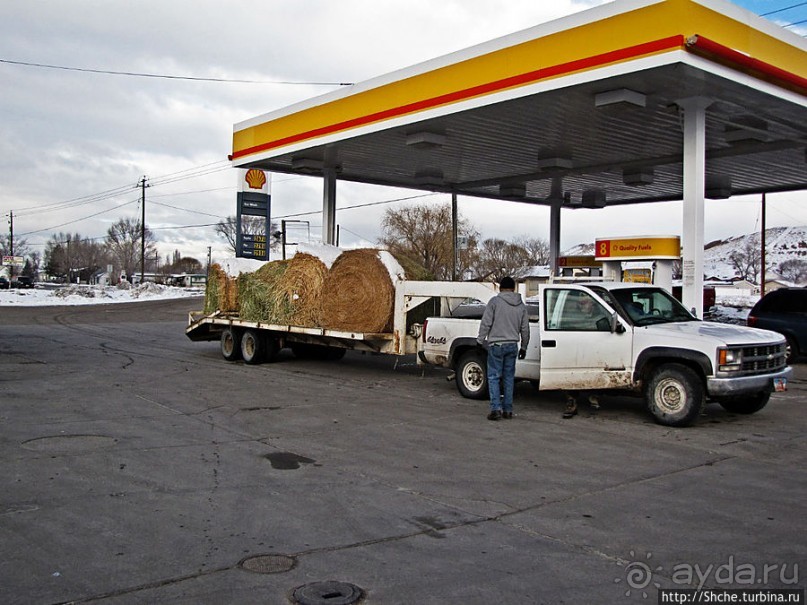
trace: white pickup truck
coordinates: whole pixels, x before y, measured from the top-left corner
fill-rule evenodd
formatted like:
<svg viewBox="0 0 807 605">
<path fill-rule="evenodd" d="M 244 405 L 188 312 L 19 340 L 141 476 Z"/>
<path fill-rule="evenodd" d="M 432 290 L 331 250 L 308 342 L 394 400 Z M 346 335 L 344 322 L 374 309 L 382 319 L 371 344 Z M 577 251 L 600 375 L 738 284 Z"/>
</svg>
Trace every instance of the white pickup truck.
<svg viewBox="0 0 807 605">
<path fill-rule="evenodd" d="M 720 403 L 727 411 L 751 415 L 766 406 L 772 391 L 784 391 L 792 371 L 786 364 L 786 340 L 776 332 L 697 320 L 663 288 L 635 283 L 602 282 L 585 284 L 552 283 L 541 287 L 536 308 L 531 306 L 531 337 L 525 360 L 517 361 L 515 378 L 530 380 L 542 390 L 627 391 L 642 394 L 656 422 L 670 426 L 686 426 L 696 421 L 707 399 Z M 477 305 L 478 312 L 459 317 L 432 317 L 424 323 L 418 354 L 419 362 L 454 369 L 458 389 L 465 398 L 487 399 L 486 351 L 475 343 L 483 305 Z"/>
</svg>

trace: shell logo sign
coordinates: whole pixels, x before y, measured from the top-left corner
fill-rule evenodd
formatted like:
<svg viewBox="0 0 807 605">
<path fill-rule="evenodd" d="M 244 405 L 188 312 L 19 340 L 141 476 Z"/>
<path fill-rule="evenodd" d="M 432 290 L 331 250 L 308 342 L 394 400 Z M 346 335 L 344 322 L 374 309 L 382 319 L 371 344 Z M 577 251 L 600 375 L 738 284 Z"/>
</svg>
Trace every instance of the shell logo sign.
<svg viewBox="0 0 807 605">
<path fill-rule="evenodd" d="M 262 190 L 266 183 L 266 177 L 265 173 L 261 170 L 255 169 L 249 169 L 246 173 L 244 178 L 250 189 Z"/>
</svg>

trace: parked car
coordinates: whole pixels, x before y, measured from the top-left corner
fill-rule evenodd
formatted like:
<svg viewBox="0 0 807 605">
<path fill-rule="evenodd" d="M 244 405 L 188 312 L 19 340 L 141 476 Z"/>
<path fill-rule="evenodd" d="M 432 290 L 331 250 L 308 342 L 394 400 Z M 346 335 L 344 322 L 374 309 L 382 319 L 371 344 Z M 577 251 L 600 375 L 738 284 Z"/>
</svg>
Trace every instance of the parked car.
<svg viewBox="0 0 807 605">
<path fill-rule="evenodd" d="M 10 284 L 7 278 L 0 276 L 0 289 L 8 289 L 10 288 Z"/>
<path fill-rule="evenodd" d="M 768 293 L 752 308 L 747 320 L 749 326 L 771 330 L 781 333 L 787 339 L 788 349 L 788 363 L 795 361 L 799 356 L 807 354 L 807 288 L 781 288 Z"/>
<path fill-rule="evenodd" d="M 34 284 L 33 279 L 29 276 L 20 275 L 13 278 L 10 283 L 11 288 L 33 288 Z"/>
</svg>

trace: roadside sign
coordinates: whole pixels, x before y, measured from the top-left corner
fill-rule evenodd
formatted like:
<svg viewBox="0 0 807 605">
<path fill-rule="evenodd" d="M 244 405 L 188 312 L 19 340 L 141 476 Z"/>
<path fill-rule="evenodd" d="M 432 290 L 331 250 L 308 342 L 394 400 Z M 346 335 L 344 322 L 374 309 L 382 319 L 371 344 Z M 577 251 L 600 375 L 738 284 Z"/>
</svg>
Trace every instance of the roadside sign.
<svg viewBox="0 0 807 605">
<path fill-rule="evenodd" d="M 9 256 L 4 255 L 2 258 L 2 266 L 7 266 L 24 267 L 24 257 L 20 256 L 13 256 L 7 255 Z"/>
</svg>

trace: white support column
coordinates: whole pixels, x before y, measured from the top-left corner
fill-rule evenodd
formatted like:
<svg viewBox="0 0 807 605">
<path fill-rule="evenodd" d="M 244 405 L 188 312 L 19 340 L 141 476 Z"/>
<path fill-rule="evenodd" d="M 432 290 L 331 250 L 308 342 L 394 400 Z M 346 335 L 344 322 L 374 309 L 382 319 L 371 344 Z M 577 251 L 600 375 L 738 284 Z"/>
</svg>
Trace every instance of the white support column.
<svg viewBox="0 0 807 605">
<path fill-rule="evenodd" d="M 703 286 L 705 198 L 706 114 L 706 109 L 713 101 L 703 97 L 695 97 L 677 101 L 683 113 L 683 218 L 681 243 L 682 247 L 682 303 L 688 309 L 695 309 L 696 317 L 703 318 Z"/>
<path fill-rule="evenodd" d="M 325 244 L 335 245 L 336 239 L 336 171 L 334 167 L 326 167 L 323 171 L 323 184 L 324 188 L 323 199 L 322 230 L 322 242 Z"/>
<path fill-rule="evenodd" d="M 550 230 L 549 235 L 550 271 L 553 276 L 558 276 L 558 261 L 560 254 L 560 240 L 561 218 L 561 211 L 562 201 L 555 201 L 551 204 L 550 211 Z"/>
</svg>

